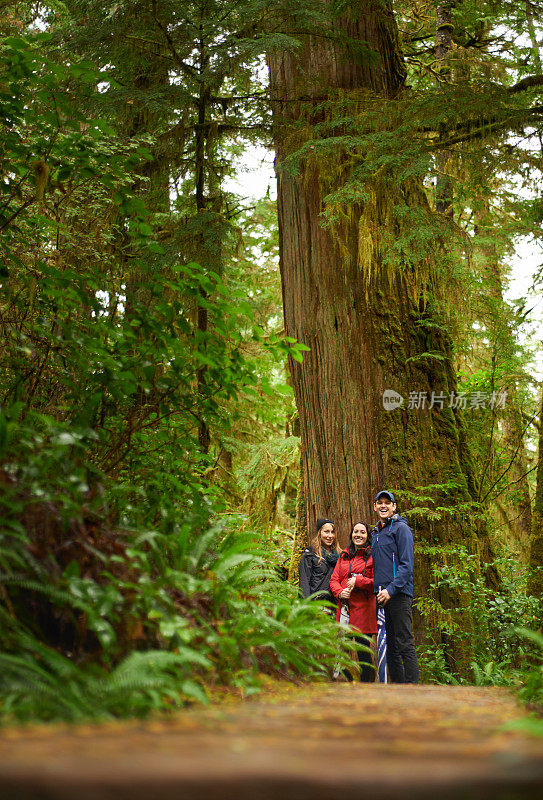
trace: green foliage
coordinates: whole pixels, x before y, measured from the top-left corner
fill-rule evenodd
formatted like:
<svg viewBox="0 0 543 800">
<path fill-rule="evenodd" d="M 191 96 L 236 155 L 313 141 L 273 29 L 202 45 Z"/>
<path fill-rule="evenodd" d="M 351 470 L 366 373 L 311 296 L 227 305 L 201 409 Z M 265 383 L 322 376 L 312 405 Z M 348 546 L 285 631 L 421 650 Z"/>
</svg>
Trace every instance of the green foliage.
<svg viewBox="0 0 543 800">
<path fill-rule="evenodd" d="M 511 722 L 505 728 L 509 730 L 520 730 L 534 736 L 543 736 L 543 636 L 540 629 L 538 632 L 519 627 L 516 632 L 521 638 L 535 645 L 530 661 L 523 669 L 521 679 L 521 685 L 519 689 L 519 696 L 534 713 L 532 716 Z"/>
<path fill-rule="evenodd" d="M 194 519 L 187 519 L 167 534 L 155 530 L 128 535 L 124 554 L 109 560 L 117 568 L 114 576 L 105 564 L 95 580 L 79 578 L 75 561 L 52 581 L 39 583 L 15 576 L 1 588 L 7 604 L 1 608 L 0 694 L 2 715 L 7 719 L 83 719 L 145 714 L 175 708 L 189 701 L 205 701 L 207 688 L 217 684 L 244 688 L 257 685 L 259 673 L 292 676 L 326 677 L 338 659 L 345 664 L 350 660 L 338 641 L 337 625 L 313 603 L 298 598 L 294 588 L 278 579 L 267 567 L 253 536 L 215 527 L 204 533 L 197 531 Z M 35 595 L 46 596 L 50 616 L 73 620 L 72 645 L 79 657 L 44 642 L 43 631 L 23 610 L 26 604 L 33 608 Z M 102 619 L 102 631 L 95 631 L 100 661 L 89 651 L 93 612 Z M 98 635 L 108 629 L 110 636 Z"/>
<path fill-rule="evenodd" d="M 534 650 L 533 663 L 531 668 L 526 666 L 523 677 L 523 685 L 519 693 L 524 702 L 531 704 L 541 711 L 543 710 L 543 635 L 541 631 L 528 630 L 525 628 L 519 628 L 515 631 L 523 640 L 535 645 Z"/>
<path fill-rule="evenodd" d="M 490 589 L 479 569 L 478 556 L 469 554 L 466 548 L 459 546 L 426 548 L 427 553 L 431 558 L 433 578 L 430 595 L 416 600 L 415 605 L 423 620 L 423 630 L 432 637 L 419 650 L 422 680 L 427 682 L 450 683 L 463 682 L 456 673 L 451 655 L 455 649 L 455 643 L 468 645 L 473 657 L 472 668 L 475 685 L 498 685 L 519 687 L 527 680 L 526 686 L 536 687 L 541 680 L 541 671 L 528 666 L 538 651 L 533 645 L 539 645 L 538 634 L 523 633 L 524 629 L 536 629 L 541 619 L 542 607 L 541 600 L 525 594 L 527 567 L 521 567 L 515 557 L 508 555 L 497 559 L 494 565 L 501 576 L 501 586 L 498 591 Z M 445 607 L 438 601 L 441 595 L 458 597 L 464 604 L 463 608 Z M 472 620 L 472 626 L 464 628 L 458 622 L 463 616 Z M 539 689 L 534 689 L 533 700 L 540 703 Z"/>
<path fill-rule="evenodd" d="M 60 64 L 47 53 L 52 37 L 45 32 L 31 36 L 11 36 L 3 38 L 0 53 L 0 79 L 4 90 L 0 96 L 3 139 L 0 155 L 1 192 L 0 209 L 0 225 L 3 232 L 1 248 L 4 269 L 8 272 L 10 266 L 21 265 L 21 245 L 24 241 L 28 249 L 35 250 L 58 236 L 64 209 L 73 196 L 87 196 L 88 183 L 93 183 L 100 197 L 107 190 L 117 189 L 119 202 L 125 202 L 124 186 L 128 170 L 149 154 L 140 142 L 127 147 L 113 144 L 110 135 L 112 131 L 106 120 L 100 118 L 90 119 L 81 111 L 81 106 L 95 90 L 95 85 L 107 77 L 80 58 L 75 57 L 72 64 Z"/>
<path fill-rule="evenodd" d="M 132 653 L 110 671 L 91 664 L 84 668 L 32 638 L 28 637 L 19 642 L 23 655 L 0 654 L 2 676 L 0 680 L 1 712 L 4 721 L 56 720 L 60 719 L 75 722 L 91 719 L 104 719 L 129 716 L 144 716 L 148 713 L 178 707 L 190 700 L 206 702 L 207 697 L 199 683 L 183 676 L 189 675 L 195 664 L 205 667 L 208 662 L 196 652 L 184 647 L 175 653 L 157 650 Z"/>
<path fill-rule="evenodd" d="M 275 302 L 264 292 L 249 293 L 237 267 L 225 271 L 223 257 L 235 251 L 236 229 L 224 213 L 210 208 L 194 208 L 189 176 L 170 215 L 159 136 L 166 120 L 158 100 L 164 75 L 151 72 L 147 85 L 124 90 L 117 78 L 134 79 L 148 55 L 120 66 L 109 52 L 105 69 L 77 54 L 62 57 L 53 35 L 4 38 L 0 57 L 1 109 L 6 131 L 0 155 L 3 196 L 3 238 L 0 446 L 0 479 L 3 489 L 0 517 L 1 712 L 6 719 L 71 719 L 144 714 L 206 699 L 206 687 L 218 684 L 252 688 L 260 672 L 323 677 L 338 658 L 337 629 L 315 605 L 299 600 L 294 589 L 279 581 L 250 536 L 209 527 L 223 503 L 220 486 L 213 481 L 214 452 L 203 449 L 198 435 L 204 424 L 221 443 L 247 422 L 247 408 L 262 410 L 267 424 L 275 425 L 289 390 L 284 388 L 283 366 L 288 356 L 301 361 L 304 347 L 283 336 Z M 123 95 L 130 122 L 103 103 Z M 267 245 L 261 231 L 256 245 L 262 253 Z M 203 266 L 188 258 L 194 251 L 203 258 Z"/>
<path fill-rule="evenodd" d="M 0 188 L 1 268 L 0 553 L 0 684 L 2 712 L 7 719 L 78 719 L 147 713 L 205 699 L 207 685 L 253 686 L 260 672 L 324 677 L 338 657 L 337 629 L 315 606 L 304 602 L 270 570 L 289 535 L 276 532 L 292 515 L 299 441 L 285 425 L 295 411 L 284 373 L 287 356 L 301 363 L 305 347 L 282 335 L 275 204 L 266 199 L 250 209 L 223 188 L 247 142 L 268 133 L 271 113 L 265 88 L 253 68 L 267 51 L 300 47 L 308 33 L 337 44 L 332 15 L 352 13 L 353 3 L 229 3 L 125 2 L 73 1 L 14 11 L 4 29 L 24 32 L 2 38 L 0 53 Z M 435 7 L 397 3 L 412 89 L 388 100 L 348 92 L 331 95 L 302 115 L 286 168 L 299 170 L 318 162 L 325 191 L 324 224 L 340 224 L 353 205 L 395 198 L 386 208 L 390 233 L 380 241 L 380 263 L 417 272 L 439 241 L 448 244 L 439 264 L 442 295 L 461 276 L 469 288 L 464 339 L 456 343 L 467 391 L 516 385 L 520 409 L 528 386 L 510 329 L 522 320 L 487 288 L 489 277 L 471 267 L 497 241 L 495 262 L 502 263 L 509 252 L 505 238 L 528 230 L 540 235 L 540 201 L 517 198 L 495 175 L 508 166 L 531 188 L 534 153 L 527 147 L 512 148 L 509 133 L 538 135 L 537 85 L 513 92 L 510 87 L 537 67 L 533 44 L 507 33 L 522 30 L 523 15 L 494 2 L 455 8 L 456 84 L 436 80 L 434 64 Z M 426 680 L 455 681 L 450 643 L 473 635 L 474 675 L 479 684 L 519 682 L 540 703 L 540 672 L 522 672 L 535 643 L 514 632 L 518 625 L 537 627 L 538 605 L 522 593 L 524 579 L 513 563 L 501 565 L 503 591 L 490 595 L 472 558 L 458 549 L 436 568 L 431 594 L 418 607 L 438 635 L 422 656 Z M 468 431 L 481 468 L 481 496 L 495 501 L 507 492 L 509 451 L 501 439 L 497 414 L 469 418 Z M 455 188 L 455 226 L 434 213 L 431 180 L 441 169 L 435 156 L 444 145 L 459 148 Z M 459 487 L 429 487 L 435 502 L 429 516 L 425 491 L 412 492 L 413 511 L 439 521 L 451 514 L 447 501 Z M 437 596 L 449 587 L 468 600 L 475 632 L 462 631 Z M 371 66 L 377 58 L 363 44 L 343 39 L 351 57 Z M 223 510 L 246 512 L 248 519 L 230 515 L 230 533 L 209 524 Z M 480 221 L 489 197 L 497 199 L 498 225 Z M 239 527 L 257 527 L 268 543 L 265 553 Z M 410 191 L 424 182 L 430 205 L 411 202 Z M 48 33 L 24 26 L 37 12 Z M 443 356 L 428 349 L 422 367 Z M 199 440 L 203 429 L 211 432 L 208 449 Z M 483 322 L 478 335 L 470 329 L 475 317 Z M 453 512 L 470 513 L 468 500 Z"/>
<path fill-rule="evenodd" d="M 293 491 L 293 481 L 296 479 L 300 455 L 299 449 L 300 443 L 299 437 L 291 436 L 269 436 L 265 442 L 244 447 L 244 462 L 240 467 L 238 473 L 239 483 L 246 500 L 249 527 L 260 529 L 270 534 L 276 526 L 279 497 L 285 494 L 290 483 L 290 490 Z"/>
</svg>

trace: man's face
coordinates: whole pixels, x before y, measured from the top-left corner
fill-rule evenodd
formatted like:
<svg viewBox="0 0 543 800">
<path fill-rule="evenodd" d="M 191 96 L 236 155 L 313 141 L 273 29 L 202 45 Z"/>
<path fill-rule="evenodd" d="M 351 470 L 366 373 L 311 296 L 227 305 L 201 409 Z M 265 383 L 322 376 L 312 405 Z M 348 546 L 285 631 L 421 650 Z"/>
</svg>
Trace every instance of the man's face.
<svg viewBox="0 0 543 800">
<path fill-rule="evenodd" d="M 377 500 L 377 501 L 374 505 L 374 509 L 378 515 L 379 520 L 383 521 L 388 518 L 393 516 L 397 508 L 397 504 L 392 502 L 386 495 L 381 495 Z"/>
</svg>

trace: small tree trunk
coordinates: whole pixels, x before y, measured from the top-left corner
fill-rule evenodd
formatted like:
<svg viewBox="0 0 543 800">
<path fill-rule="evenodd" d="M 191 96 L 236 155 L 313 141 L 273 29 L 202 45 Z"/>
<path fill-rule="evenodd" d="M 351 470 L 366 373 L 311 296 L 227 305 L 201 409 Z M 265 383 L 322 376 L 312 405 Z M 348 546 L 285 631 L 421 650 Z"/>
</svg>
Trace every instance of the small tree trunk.
<svg viewBox="0 0 543 800">
<path fill-rule="evenodd" d="M 533 508 L 532 523 L 532 536 L 530 550 L 530 559 L 529 563 L 532 570 L 529 577 L 527 588 L 528 594 L 533 595 L 539 598 L 543 597 L 543 395 L 542 398 L 540 420 L 536 494 Z"/>
<path fill-rule="evenodd" d="M 507 456 L 511 464 L 511 468 L 508 474 L 509 481 L 514 488 L 510 494 L 512 499 L 508 499 L 507 505 L 508 517 L 508 529 L 517 545 L 524 564 L 529 558 L 530 540 L 533 528 L 532 523 L 532 511 L 530 493 L 527 475 L 528 467 L 524 441 L 525 431 L 520 410 L 515 400 L 514 389 L 508 396 L 508 404 L 503 416 L 503 430 Z"/>
<path fill-rule="evenodd" d="M 507 481 L 512 487 L 511 491 L 501 495 L 502 507 L 498 506 L 509 532 L 523 557 L 527 561 L 532 524 L 531 503 L 527 472 L 527 459 L 524 441 L 525 433 L 519 402 L 518 388 L 515 379 L 506 377 L 497 385 L 491 385 L 491 391 L 506 392 L 507 403 L 501 412 L 494 408 L 493 413 L 500 416 L 502 423 L 502 437 L 498 443 L 503 442 L 505 451 Z M 477 248 L 481 261 L 481 269 L 487 289 L 485 296 L 480 298 L 483 319 L 488 331 L 494 372 L 494 364 L 498 360 L 513 356 L 517 346 L 509 325 L 508 310 L 503 298 L 503 278 L 500 258 L 496 245 L 487 242 Z M 475 211 L 475 232 L 490 240 L 493 232 L 488 204 L 480 199 L 481 207 Z M 495 478 L 490 472 L 490 462 L 481 473 L 482 490 L 486 493 L 485 476 L 492 482 Z M 493 439 L 498 437 L 497 425 L 494 425 L 489 446 L 490 450 L 497 446 Z"/>
<path fill-rule="evenodd" d="M 305 502 L 303 467 L 302 457 L 300 455 L 300 463 L 297 496 L 296 517 L 293 547 L 289 566 L 288 577 L 289 581 L 296 582 L 298 578 L 298 568 L 302 554 L 309 543 L 309 539 L 307 525 L 307 518 Z"/>
<path fill-rule="evenodd" d="M 453 45 L 452 35 L 453 29 L 453 23 L 452 10 L 454 3 L 450 1 L 438 4 L 436 11 L 436 56 L 437 66 L 436 70 L 440 80 L 449 83 L 451 73 L 449 58 Z M 436 184 L 436 210 L 449 217 L 453 217 L 453 191 L 450 173 L 453 161 L 452 152 L 444 149 L 439 151 L 436 156 L 437 177 Z M 440 134 L 447 136 L 448 132 L 444 127 Z"/>
</svg>

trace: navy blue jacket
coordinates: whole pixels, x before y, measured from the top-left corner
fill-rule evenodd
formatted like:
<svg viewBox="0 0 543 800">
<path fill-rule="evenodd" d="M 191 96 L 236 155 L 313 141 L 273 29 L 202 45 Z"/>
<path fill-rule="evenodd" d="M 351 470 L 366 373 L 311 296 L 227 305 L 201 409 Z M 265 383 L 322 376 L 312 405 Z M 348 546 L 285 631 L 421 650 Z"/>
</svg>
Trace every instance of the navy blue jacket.
<svg viewBox="0 0 543 800">
<path fill-rule="evenodd" d="M 387 519 L 381 529 L 377 525 L 372 532 L 372 551 L 374 570 L 374 589 L 377 594 L 379 587 L 386 589 L 391 597 L 399 593 L 404 593 L 413 597 L 414 542 L 413 534 L 406 520 L 397 514 Z"/>
</svg>

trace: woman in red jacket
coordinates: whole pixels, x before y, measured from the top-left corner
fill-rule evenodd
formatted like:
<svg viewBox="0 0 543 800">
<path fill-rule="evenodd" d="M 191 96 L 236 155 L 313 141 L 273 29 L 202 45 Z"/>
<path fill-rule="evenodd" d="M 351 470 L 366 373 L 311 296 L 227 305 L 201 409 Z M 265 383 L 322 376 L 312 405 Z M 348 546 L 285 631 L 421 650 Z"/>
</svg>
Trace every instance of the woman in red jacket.
<svg viewBox="0 0 543 800">
<path fill-rule="evenodd" d="M 342 606 L 346 604 L 350 613 L 349 624 L 361 633 L 355 636 L 355 643 L 369 649 L 372 635 L 377 633 L 376 612 L 376 604 L 373 581 L 373 562 L 371 552 L 371 534 L 368 527 L 360 522 L 355 524 L 350 537 L 350 545 L 340 555 L 330 580 L 330 589 L 339 602 L 335 620 L 340 621 Z M 358 659 L 360 666 L 360 682 L 374 682 L 375 676 L 371 653 L 357 648 Z M 347 680 L 352 680 L 350 673 L 346 673 Z"/>
</svg>

